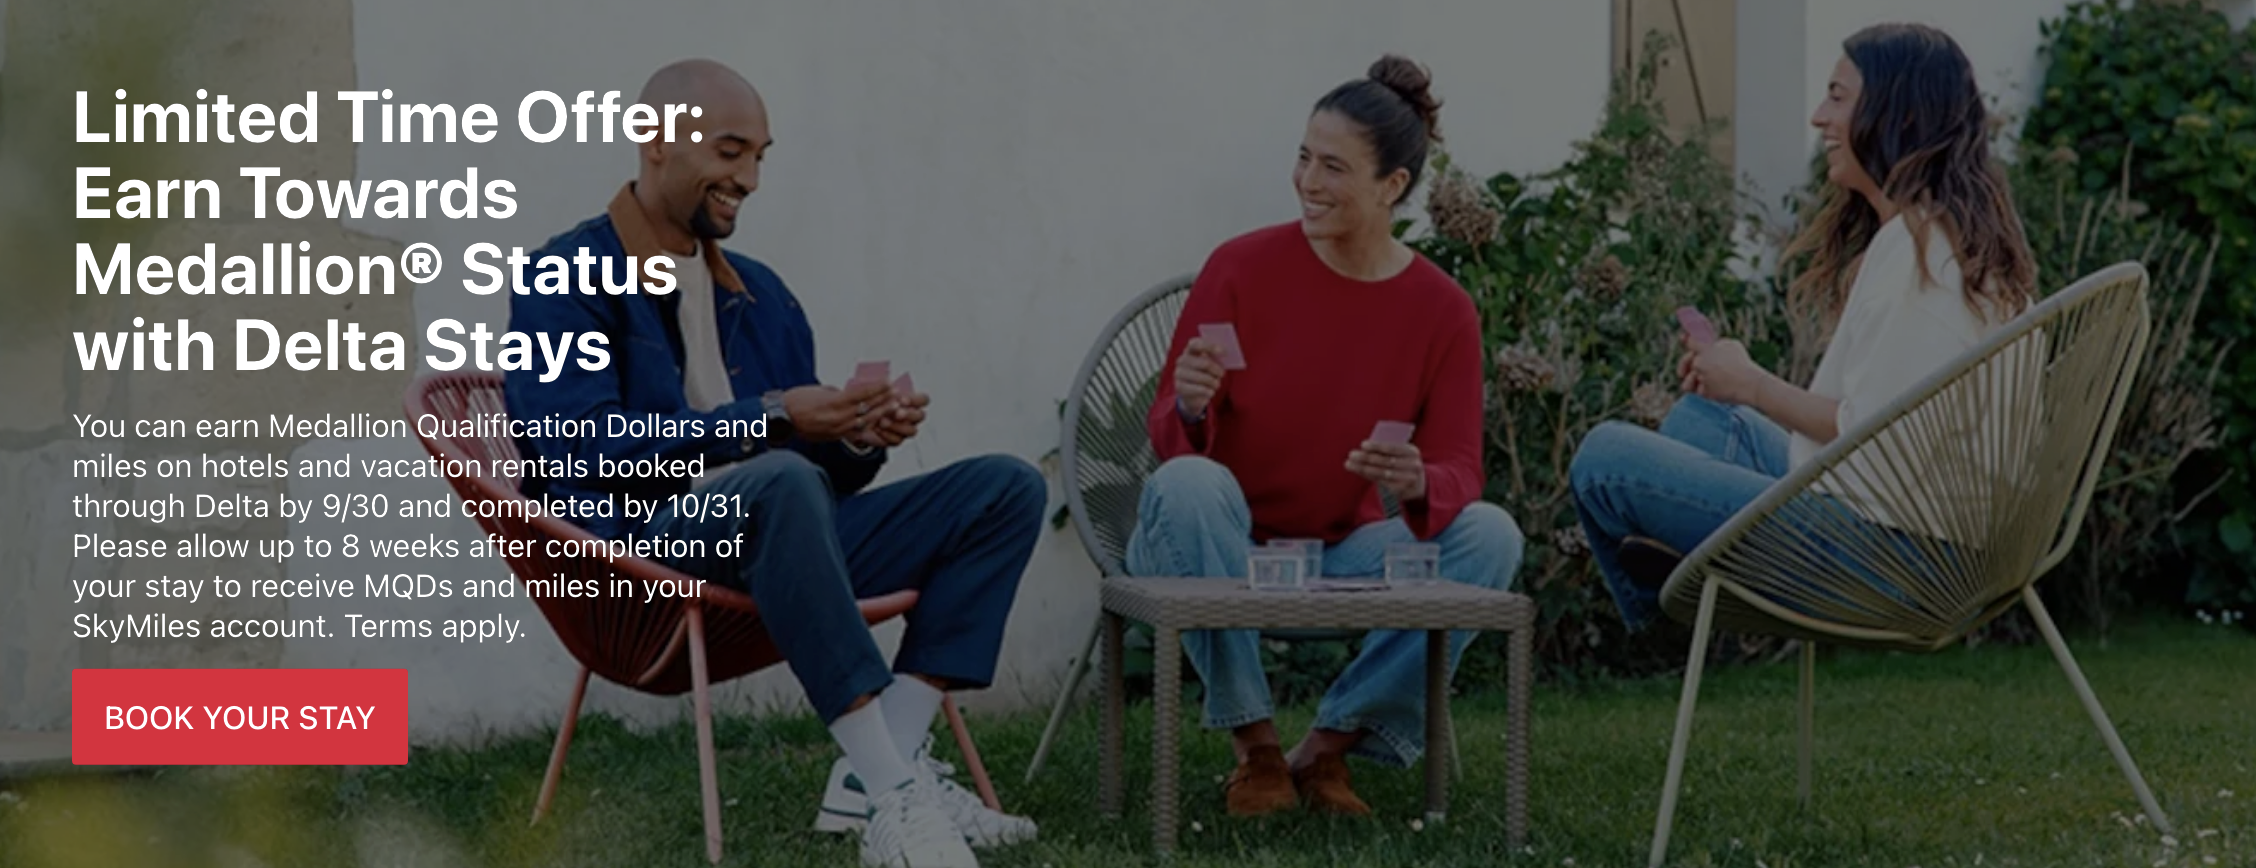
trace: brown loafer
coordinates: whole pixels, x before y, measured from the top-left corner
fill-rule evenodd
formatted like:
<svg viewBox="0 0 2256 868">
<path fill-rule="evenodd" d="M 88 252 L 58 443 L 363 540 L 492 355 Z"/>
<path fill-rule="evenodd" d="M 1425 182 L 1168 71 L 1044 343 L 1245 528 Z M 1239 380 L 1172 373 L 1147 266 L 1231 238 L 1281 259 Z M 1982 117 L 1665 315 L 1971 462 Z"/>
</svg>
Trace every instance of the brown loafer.
<svg viewBox="0 0 2256 868">
<path fill-rule="evenodd" d="M 1225 784 L 1225 795 L 1228 814 L 1235 817 L 1257 817 L 1271 814 L 1294 807 L 1298 801 L 1293 778 L 1280 746 L 1270 745 L 1252 749 L 1247 757 L 1232 773 Z"/>
<path fill-rule="evenodd" d="M 1350 773 L 1344 758 L 1336 755 L 1320 756 L 1309 766 L 1293 773 L 1293 782 L 1306 800 L 1310 810 L 1317 813 L 1351 816 L 1369 816 L 1372 812 L 1371 808 L 1354 793 L 1350 781 Z"/>
</svg>

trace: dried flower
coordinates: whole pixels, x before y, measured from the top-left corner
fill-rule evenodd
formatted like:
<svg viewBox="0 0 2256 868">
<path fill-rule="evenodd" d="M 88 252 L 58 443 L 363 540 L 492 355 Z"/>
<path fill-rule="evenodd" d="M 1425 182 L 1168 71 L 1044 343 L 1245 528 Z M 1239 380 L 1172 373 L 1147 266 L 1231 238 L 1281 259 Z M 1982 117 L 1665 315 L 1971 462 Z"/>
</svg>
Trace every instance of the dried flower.
<svg viewBox="0 0 2256 868">
<path fill-rule="evenodd" d="M 1594 299 L 1603 303 L 1609 303 L 1620 298 L 1629 286 L 1630 272 L 1617 256 L 1610 254 L 1597 261 L 1586 263 L 1577 276 L 1578 283 L 1588 291 Z"/>
<path fill-rule="evenodd" d="M 1586 558 L 1590 553 L 1587 537 L 1583 528 L 1579 524 L 1557 529 L 1551 533 L 1550 540 L 1554 550 L 1564 557 L 1574 559 Z"/>
<path fill-rule="evenodd" d="M 1451 168 L 1435 174 L 1427 202 L 1428 214 L 1436 233 L 1440 236 L 1476 247 L 1487 244 L 1495 238 L 1501 216 L 1500 212 L 1489 204 L 1482 192 L 1462 171 Z"/>
<path fill-rule="evenodd" d="M 1540 391 L 1548 387 L 1558 378 L 1558 367 L 1552 360 L 1528 347 L 1520 345 L 1501 347 L 1495 354 L 1498 380 L 1506 392 L 1527 393 Z"/>
<path fill-rule="evenodd" d="M 2081 160 L 2079 155 L 2073 148 L 2063 145 L 2055 148 L 2046 155 L 2045 159 L 2056 166 L 2071 167 L 2077 164 Z"/>
<path fill-rule="evenodd" d="M 1628 413 L 1631 419 L 1650 428 L 1658 428 L 1673 408 L 1675 398 L 1658 382 L 1640 383 L 1634 390 L 1629 403 Z"/>
</svg>

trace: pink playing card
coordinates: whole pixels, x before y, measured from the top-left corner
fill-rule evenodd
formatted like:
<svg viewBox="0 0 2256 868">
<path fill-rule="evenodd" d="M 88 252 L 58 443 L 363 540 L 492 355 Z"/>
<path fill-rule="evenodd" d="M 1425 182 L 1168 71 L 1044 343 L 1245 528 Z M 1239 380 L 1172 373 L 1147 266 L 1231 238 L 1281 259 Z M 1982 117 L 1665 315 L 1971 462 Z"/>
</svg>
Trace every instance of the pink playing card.
<svg viewBox="0 0 2256 868">
<path fill-rule="evenodd" d="M 904 396 L 914 394 L 914 385 L 910 374 L 904 373 L 892 382 L 892 389 L 896 394 Z"/>
<path fill-rule="evenodd" d="M 1211 343 L 1216 344 L 1221 350 L 1221 363 L 1226 370 L 1240 370 L 1246 368 L 1247 364 L 1239 343 L 1233 323 L 1206 323 L 1199 326 L 1200 337 Z"/>
<path fill-rule="evenodd" d="M 1677 309 L 1676 315 L 1684 331 L 1694 346 L 1704 346 L 1718 340 L 1718 330 L 1707 317 L 1694 307 L 1687 306 Z"/>
<path fill-rule="evenodd" d="M 871 382 L 885 382 L 890 376 L 890 368 L 889 361 L 883 360 L 865 361 L 858 364 L 854 375 L 847 382 L 847 387 L 851 388 Z"/>
<path fill-rule="evenodd" d="M 1409 423 L 1397 421 L 1379 421 L 1375 426 L 1369 439 L 1377 442 L 1403 444 L 1409 443 L 1416 427 Z"/>
</svg>

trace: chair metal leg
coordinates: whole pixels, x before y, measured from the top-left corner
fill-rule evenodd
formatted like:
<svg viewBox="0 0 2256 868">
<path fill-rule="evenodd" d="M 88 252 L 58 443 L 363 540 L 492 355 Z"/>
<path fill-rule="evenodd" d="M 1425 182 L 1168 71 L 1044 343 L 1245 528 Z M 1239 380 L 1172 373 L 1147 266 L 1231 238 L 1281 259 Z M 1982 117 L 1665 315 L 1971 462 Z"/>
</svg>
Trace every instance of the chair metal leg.
<svg viewBox="0 0 2256 868">
<path fill-rule="evenodd" d="M 1025 782 L 1031 784 L 1044 763 L 1083 679 L 1091 667 L 1093 653 L 1096 649 L 1103 624 L 1102 616 L 1093 621 L 1079 658 L 1073 665 L 1063 689 L 1053 704 L 1053 709 L 1025 775 Z"/>
<path fill-rule="evenodd" d="M 991 810 L 1001 812 L 1001 806 L 990 778 L 960 710 L 951 697 L 944 697 L 942 707 L 955 738 L 959 752 L 962 756 L 985 805 Z"/>
<path fill-rule="evenodd" d="M 1804 640 L 1802 644 L 1799 712 L 1799 752 L 1798 798 L 1801 808 L 1806 811 L 1811 808 L 1813 795 L 1814 709 L 1814 681 L 1816 642 Z"/>
<path fill-rule="evenodd" d="M 1695 621 L 1694 632 L 1664 784 L 1661 803 L 1648 863 L 1651 868 L 1661 868 L 1670 836 L 1692 721 L 1712 629 L 1713 616 L 1721 580 L 1710 578 L 1703 587 L 1701 601 Z"/>
<path fill-rule="evenodd" d="M 533 813 L 531 823 L 536 824 L 544 817 L 551 805 L 560 777 L 569 745 L 576 728 L 576 723 L 590 674 L 589 670 L 584 666 L 580 668 L 574 688 L 568 701 L 553 749 L 552 754 Z"/>
<path fill-rule="evenodd" d="M 2161 834 L 2172 834 L 2172 828 L 2153 794 L 2058 631 L 2033 586 L 2024 586 L 2023 600 L 2061 667 L 2123 773 L 2129 781 L 2147 817 Z"/>
<path fill-rule="evenodd" d="M 705 635 L 701 608 L 693 605 L 686 610 L 688 628 L 695 718 L 698 747 L 707 855 L 710 863 L 719 864 L 722 854 L 722 834 L 717 787 L 717 769 L 711 715 Z"/>
</svg>

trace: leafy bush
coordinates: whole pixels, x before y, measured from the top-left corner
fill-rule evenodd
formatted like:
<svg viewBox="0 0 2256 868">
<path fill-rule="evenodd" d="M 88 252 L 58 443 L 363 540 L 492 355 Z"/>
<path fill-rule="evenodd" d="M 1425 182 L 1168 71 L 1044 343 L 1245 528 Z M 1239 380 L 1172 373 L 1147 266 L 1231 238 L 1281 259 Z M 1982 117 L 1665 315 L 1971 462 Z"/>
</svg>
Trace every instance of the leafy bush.
<svg viewBox="0 0 2256 868">
<path fill-rule="evenodd" d="M 2148 208 L 2164 219 L 2219 239 L 2212 273 L 2219 284 L 2204 297 L 2198 317 L 2208 338 L 2223 346 L 2256 344 L 2256 28 L 2235 30 L 2223 14 L 2199 5 L 2151 0 L 2088 2 L 2072 4 L 2061 19 L 2044 25 L 2046 72 L 2041 101 L 2022 128 L 2023 145 L 2034 154 L 2060 149 L 2081 157 L 2071 174 L 2075 188 L 2095 195 L 2122 186 L 2126 209 Z M 2256 353 L 2227 354 L 2215 391 L 2220 402 L 2219 449 L 2189 464 L 2178 481 L 2187 500 L 2214 486 L 2216 495 L 2179 530 L 2185 542 L 2200 549 L 2188 601 L 2201 606 L 2256 605 L 2256 578 L 2244 569 L 2256 549 Z"/>
<path fill-rule="evenodd" d="M 2082 157 L 2063 148 L 2025 156 L 2012 171 L 2018 208 L 2038 263 L 2042 291 L 2057 291 L 2079 276 L 2118 261 L 2137 260 L 2149 269 L 2153 329 L 2144 360 L 2085 523 L 2080 548 L 2043 587 L 2073 604 L 2070 610 L 2104 629 L 2122 604 L 2183 598 L 2186 552 L 2171 530 L 2199 500 L 2180 492 L 2174 482 L 2188 464 L 2211 453 L 2216 445 L 2219 419 L 2214 388 L 2229 349 L 2205 338 L 2197 317 L 2210 291 L 2223 238 L 2183 230 L 2149 211 L 2122 187 L 2098 196 L 2081 191 Z M 2133 175 L 2134 166 L 2121 166 L 2122 177 Z"/>
<path fill-rule="evenodd" d="M 1567 469 L 1583 435 L 1602 420 L 1627 418 L 1655 427 L 1675 402 L 1676 307 L 1697 304 L 1728 333 L 1744 337 L 1759 362 L 1775 365 L 1789 361 L 1790 331 L 1771 285 L 1734 276 L 1748 267 L 1738 255 L 1743 209 L 1729 169 L 1714 158 L 1705 130 L 1682 138 L 1670 132 L 1655 94 L 1659 56 L 1670 43 L 1650 40 L 1637 75 L 1616 79 L 1599 128 L 1555 171 L 1527 178 L 1501 173 L 1478 184 L 1445 157 L 1438 159 L 1427 204 L 1431 230 L 1412 245 L 1452 274 L 1476 301 L 1490 358 L 1489 499 L 1510 510 L 1530 539 L 1518 584 L 1539 602 L 1538 652 L 1554 671 L 1636 671 L 1681 663 L 1682 644 L 1667 630 L 1629 640 L 1597 574 L 1575 513 Z M 1502 664 L 1501 654 L 1468 655 L 1469 679 Z"/>
</svg>

